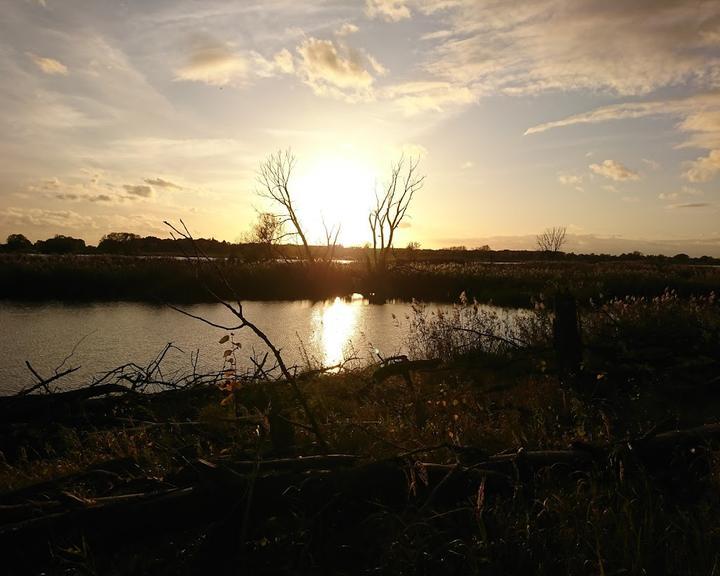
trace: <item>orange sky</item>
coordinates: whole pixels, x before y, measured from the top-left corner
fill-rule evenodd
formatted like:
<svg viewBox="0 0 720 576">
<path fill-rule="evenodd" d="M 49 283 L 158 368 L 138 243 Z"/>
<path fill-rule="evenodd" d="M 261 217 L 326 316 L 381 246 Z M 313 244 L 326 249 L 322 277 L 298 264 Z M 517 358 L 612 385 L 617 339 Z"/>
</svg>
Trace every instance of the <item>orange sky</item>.
<svg viewBox="0 0 720 576">
<path fill-rule="evenodd" d="M 383 184 L 391 163 L 403 153 L 419 156 L 428 182 L 415 201 L 398 243 L 414 240 L 429 248 L 455 244 L 532 248 L 534 235 L 549 226 L 567 225 L 572 249 L 587 251 L 654 251 L 720 254 L 720 5 L 717 1 L 484 0 L 252 1 L 167 1 L 0 0 L 0 159 L 0 237 L 19 231 L 34 240 L 59 233 L 83 237 L 92 243 L 113 230 L 166 236 L 162 220 L 183 218 L 196 234 L 237 241 L 248 229 L 257 211 L 269 208 L 257 195 L 256 172 L 261 161 L 274 151 L 291 147 L 299 162 L 292 189 L 311 239 L 320 240 L 322 220 L 342 223 L 342 242 L 359 245 L 370 239 L 365 216 L 376 186 Z"/>
</svg>

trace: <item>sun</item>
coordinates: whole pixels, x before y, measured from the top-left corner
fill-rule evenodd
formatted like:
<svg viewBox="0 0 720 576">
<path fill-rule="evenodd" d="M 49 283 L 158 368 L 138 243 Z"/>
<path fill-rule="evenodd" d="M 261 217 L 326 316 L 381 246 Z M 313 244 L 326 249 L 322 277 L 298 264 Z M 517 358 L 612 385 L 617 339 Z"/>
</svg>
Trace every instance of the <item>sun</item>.
<svg viewBox="0 0 720 576">
<path fill-rule="evenodd" d="M 334 153 L 330 154 L 320 154 L 308 161 L 299 160 L 297 167 L 297 174 L 294 186 L 296 201 L 302 223 L 311 243 L 325 243 L 323 221 L 330 227 L 340 225 L 340 231 L 338 242 L 346 246 L 361 245 L 371 240 L 368 222 L 368 214 L 375 197 L 374 193 L 376 184 L 379 180 L 377 168 L 368 160 L 348 153 Z"/>
</svg>

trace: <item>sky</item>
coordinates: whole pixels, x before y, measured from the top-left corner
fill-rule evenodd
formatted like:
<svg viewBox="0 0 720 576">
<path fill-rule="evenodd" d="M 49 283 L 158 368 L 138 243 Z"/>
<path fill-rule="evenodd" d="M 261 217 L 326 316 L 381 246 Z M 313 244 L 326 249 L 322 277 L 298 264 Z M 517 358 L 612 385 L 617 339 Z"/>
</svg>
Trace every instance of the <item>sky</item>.
<svg viewBox="0 0 720 576">
<path fill-rule="evenodd" d="M 321 241 L 323 222 L 341 225 L 341 243 L 358 246 L 371 239 L 366 214 L 400 156 L 416 158 L 426 183 L 416 195 L 395 243 L 402 246 L 413 240 L 430 249 L 454 245 L 533 249 L 535 235 L 551 226 L 567 226 L 569 251 L 720 254 L 720 1 L 517 0 L 266 0 L 262 1 L 174 0 L 0 0 L 0 238 L 19 232 L 34 240 L 64 233 L 94 243 L 113 230 L 168 237 L 163 220 L 184 221 L 195 235 L 241 241 L 260 212 L 273 209 L 258 193 L 257 169 L 275 151 L 290 149 L 297 162 L 289 186 L 310 241 Z"/>
</svg>

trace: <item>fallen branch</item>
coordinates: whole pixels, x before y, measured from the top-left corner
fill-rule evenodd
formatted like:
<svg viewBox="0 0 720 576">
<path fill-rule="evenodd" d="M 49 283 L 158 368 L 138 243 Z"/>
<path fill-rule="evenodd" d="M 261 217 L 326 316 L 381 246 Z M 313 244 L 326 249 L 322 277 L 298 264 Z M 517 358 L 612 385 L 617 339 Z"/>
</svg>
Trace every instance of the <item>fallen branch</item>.
<svg viewBox="0 0 720 576">
<path fill-rule="evenodd" d="M 18 392 L 15 396 L 25 396 L 30 394 L 41 388 L 43 388 L 47 394 L 52 393 L 47 385 L 57 380 L 78 370 L 80 366 L 75 367 L 59 372 L 48 378 L 43 378 L 32 366 L 26 359 L 25 363 L 27 367 L 38 380 L 36 384 Z"/>
</svg>

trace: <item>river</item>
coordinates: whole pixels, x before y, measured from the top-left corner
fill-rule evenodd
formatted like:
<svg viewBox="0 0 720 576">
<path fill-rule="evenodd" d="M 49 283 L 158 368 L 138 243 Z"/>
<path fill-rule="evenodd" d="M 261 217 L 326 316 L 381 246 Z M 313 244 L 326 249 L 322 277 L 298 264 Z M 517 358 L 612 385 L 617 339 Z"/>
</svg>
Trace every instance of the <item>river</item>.
<svg viewBox="0 0 720 576">
<path fill-rule="evenodd" d="M 0 301 L 0 394 L 10 394 L 34 382 L 25 362 L 30 361 L 35 370 L 44 377 L 52 375 L 56 369 L 80 366 L 79 370 L 58 381 L 58 387 L 69 388 L 85 384 L 98 374 L 129 362 L 146 367 L 170 341 L 178 348 L 169 351 L 163 365 L 167 373 L 192 372 L 192 355 L 199 353 L 197 371 L 217 371 L 223 366 L 223 353 L 229 346 L 218 342 L 228 332 L 210 326 L 167 307 L 133 302 L 78 304 L 51 302 L 33 304 Z M 335 299 L 322 302 L 298 301 L 244 302 L 244 311 L 247 318 L 257 324 L 282 351 L 287 365 L 331 366 L 352 357 L 358 358 L 357 362 L 367 362 L 378 353 L 384 357 L 406 352 L 411 304 L 406 302 L 372 304 L 357 295 L 349 299 Z M 261 342 L 245 328 L 232 336 L 242 346 L 237 355 L 239 369 L 251 366 L 250 355 L 263 355 L 266 350 Z M 186 311 L 219 324 L 231 325 L 236 319 L 220 304 L 203 304 L 183 307 Z M 429 306 L 449 308 L 445 304 Z"/>
</svg>

